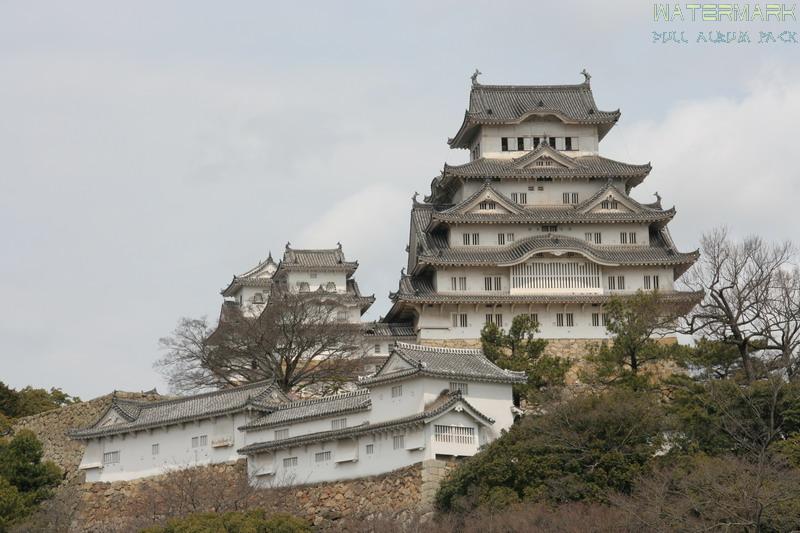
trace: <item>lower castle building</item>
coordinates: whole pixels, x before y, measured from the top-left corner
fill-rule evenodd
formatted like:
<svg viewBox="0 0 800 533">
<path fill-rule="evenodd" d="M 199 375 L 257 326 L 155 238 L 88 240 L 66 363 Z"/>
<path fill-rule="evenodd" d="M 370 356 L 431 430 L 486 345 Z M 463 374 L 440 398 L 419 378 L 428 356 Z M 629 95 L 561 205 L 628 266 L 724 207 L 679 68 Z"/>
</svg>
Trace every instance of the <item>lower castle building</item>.
<svg viewBox="0 0 800 533">
<path fill-rule="evenodd" d="M 165 473 L 177 468 L 232 462 L 246 457 L 251 484 L 262 487 L 292 485 L 376 475 L 430 459 L 471 456 L 513 424 L 515 413 L 512 397 L 512 384 L 526 381 L 525 374 L 501 369 L 492 363 L 478 350 L 436 348 L 399 342 L 377 372 L 359 381 L 359 390 L 312 400 L 291 401 L 271 383 L 259 383 L 166 401 L 148 402 L 114 399 L 110 407 L 92 426 L 71 432 L 70 436 L 87 444 L 80 466 L 89 482 L 128 480 Z"/>
</svg>

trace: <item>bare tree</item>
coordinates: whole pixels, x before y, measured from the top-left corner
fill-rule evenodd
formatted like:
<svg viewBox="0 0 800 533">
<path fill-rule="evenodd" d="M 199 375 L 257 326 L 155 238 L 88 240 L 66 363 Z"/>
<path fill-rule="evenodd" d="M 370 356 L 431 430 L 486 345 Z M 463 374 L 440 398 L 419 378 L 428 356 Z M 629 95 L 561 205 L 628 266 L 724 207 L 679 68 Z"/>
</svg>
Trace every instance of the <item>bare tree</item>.
<svg viewBox="0 0 800 533">
<path fill-rule="evenodd" d="M 789 262 L 794 249 L 790 243 L 770 244 L 757 237 L 749 237 L 740 242 L 730 240 L 726 229 L 719 227 L 701 238 L 701 257 L 684 278 L 684 284 L 693 290 L 705 291 L 705 299 L 688 315 L 682 332 L 694 335 L 699 334 L 709 339 L 731 344 L 737 348 L 747 380 L 751 381 L 757 377 L 752 352 L 764 349 L 768 330 L 763 319 L 767 311 L 775 278 Z"/>
<path fill-rule="evenodd" d="M 766 332 L 766 349 L 775 351 L 778 356 L 778 366 L 783 369 L 789 379 L 793 379 L 800 371 L 800 270 L 796 266 L 792 271 L 778 271 L 774 278 L 770 297 L 767 302 L 763 319 L 764 323 L 763 327 Z"/>
<path fill-rule="evenodd" d="M 159 340 L 166 353 L 156 364 L 174 390 L 183 391 L 229 386 L 266 379 L 274 379 L 284 391 L 297 390 L 318 383 L 338 383 L 351 380 L 359 367 L 363 349 L 359 324 L 342 323 L 337 317 L 338 302 L 323 293 L 296 293 L 275 288 L 261 314 L 243 313 L 240 307 L 231 306 L 230 312 L 224 313 L 216 329 L 211 328 L 206 319 L 181 319 L 171 336 Z"/>
</svg>

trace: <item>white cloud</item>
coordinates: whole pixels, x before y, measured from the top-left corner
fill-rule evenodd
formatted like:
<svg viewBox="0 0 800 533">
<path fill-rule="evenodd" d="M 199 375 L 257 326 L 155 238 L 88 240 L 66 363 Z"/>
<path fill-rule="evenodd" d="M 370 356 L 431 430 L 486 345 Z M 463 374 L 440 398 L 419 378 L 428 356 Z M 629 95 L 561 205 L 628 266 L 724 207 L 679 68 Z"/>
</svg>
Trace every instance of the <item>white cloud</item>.
<svg viewBox="0 0 800 533">
<path fill-rule="evenodd" d="M 714 98 L 679 101 L 673 104 L 663 120 L 658 122 L 646 121 L 633 124 L 620 124 L 602 145 L 606 155 L 626 161 L 639 162 L 651 161 L 654 169 L 644 184 L 634 191 L 634 196 L 649 201 L 657 190 L 663 196 L 665 206 L 676 205 L 679 212 L 670 227 L 683 246 L 694 247 L 701 233 L 718 225 L 727 225 L 737 234 L 757 233 L 769 239 L 799 238 L 796 226 L 798 204 L 800 200 L 800 185 L 796 160 L 798 122 L 800 115 L 800 71 L 765 69 L 756 76 L 740 98 Z"/>
</svg>

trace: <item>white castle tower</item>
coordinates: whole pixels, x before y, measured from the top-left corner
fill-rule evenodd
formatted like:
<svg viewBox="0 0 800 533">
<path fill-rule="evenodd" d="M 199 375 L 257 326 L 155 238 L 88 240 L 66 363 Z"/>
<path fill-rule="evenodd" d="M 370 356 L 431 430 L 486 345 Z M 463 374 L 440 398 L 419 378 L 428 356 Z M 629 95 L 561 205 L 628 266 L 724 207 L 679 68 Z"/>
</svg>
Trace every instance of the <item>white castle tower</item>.
<svg viewBox="0 0 800 533">
<path fill-rule="evenodd" d="M 595 340 L 607 337 L 603 305 L 614 295 L 629 295 L 638 290 L 661 292 L 667 299 L 692 305 L 700 295 L 676 291 L 674 283 L 698 257 L 697 252 L 681 253 L 676 248 L 666 227 L 676 209 L 663 209 L 659 195 L 655 203 L 639 203 L 629 193 L 646 178 L 651 169 L 650 164 L 629 164 L 600 156 L 599 144 L 621 116 L 619 111 L 600 111 L 595 103 L 586 71 L 584 83 L 573 85 L 517 86 L 479 84 L 475 71 L 468 108 L 457 134 L 447 142 L 451 147 L 470 150 L 470 163 L 448 166 L 432 181 L 430 195 L 420 202 L 414 197 L 411 215 L 407 272 L 402 273 L 398 291 L 390 294 L 393 304 L 386 321 L 413 323 L 419 342 L 433 345 L 472 346 L 478 344 L 482 327 L 489 321 L 507 329 L 515 315 L 530 314 L 539 321 L 542 337 L 558 341 Z"/>
</svg>

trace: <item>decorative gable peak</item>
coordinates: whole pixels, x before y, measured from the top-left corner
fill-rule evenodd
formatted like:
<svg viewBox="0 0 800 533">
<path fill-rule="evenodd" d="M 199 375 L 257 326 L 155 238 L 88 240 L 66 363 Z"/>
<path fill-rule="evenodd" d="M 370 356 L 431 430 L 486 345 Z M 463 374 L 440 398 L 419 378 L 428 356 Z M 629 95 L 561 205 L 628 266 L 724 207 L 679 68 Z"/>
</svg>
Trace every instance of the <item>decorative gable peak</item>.
<svg viewBox="0 0 800 533">
<path fill-rule="evenodd" d="M 577 165 L 574 160 L 560 152 L 551 146 L 547 137 L 545 137 L 534 150 L 522 156 L 511 161 L 511 168 L 522 169 L 541 167 L 577 168 Z"/>
<path fill-rule="evenodd" d="M 519 214 L 524 211 L 520 206 L 504 195 L 492 187 L 491 181 L 487 180 L 481 188 L 465 200 L 445 211 L 445 213 L 468 214 Z"/>
<path fill-rule="evenodd" d="M 629 197 L 615 186 L 610 180 L 603 188 L 581 205 L 577 206 L 577 211 L 585 213 L 622 212 L 642 212 L 643 206 Z"/>
</svg>

